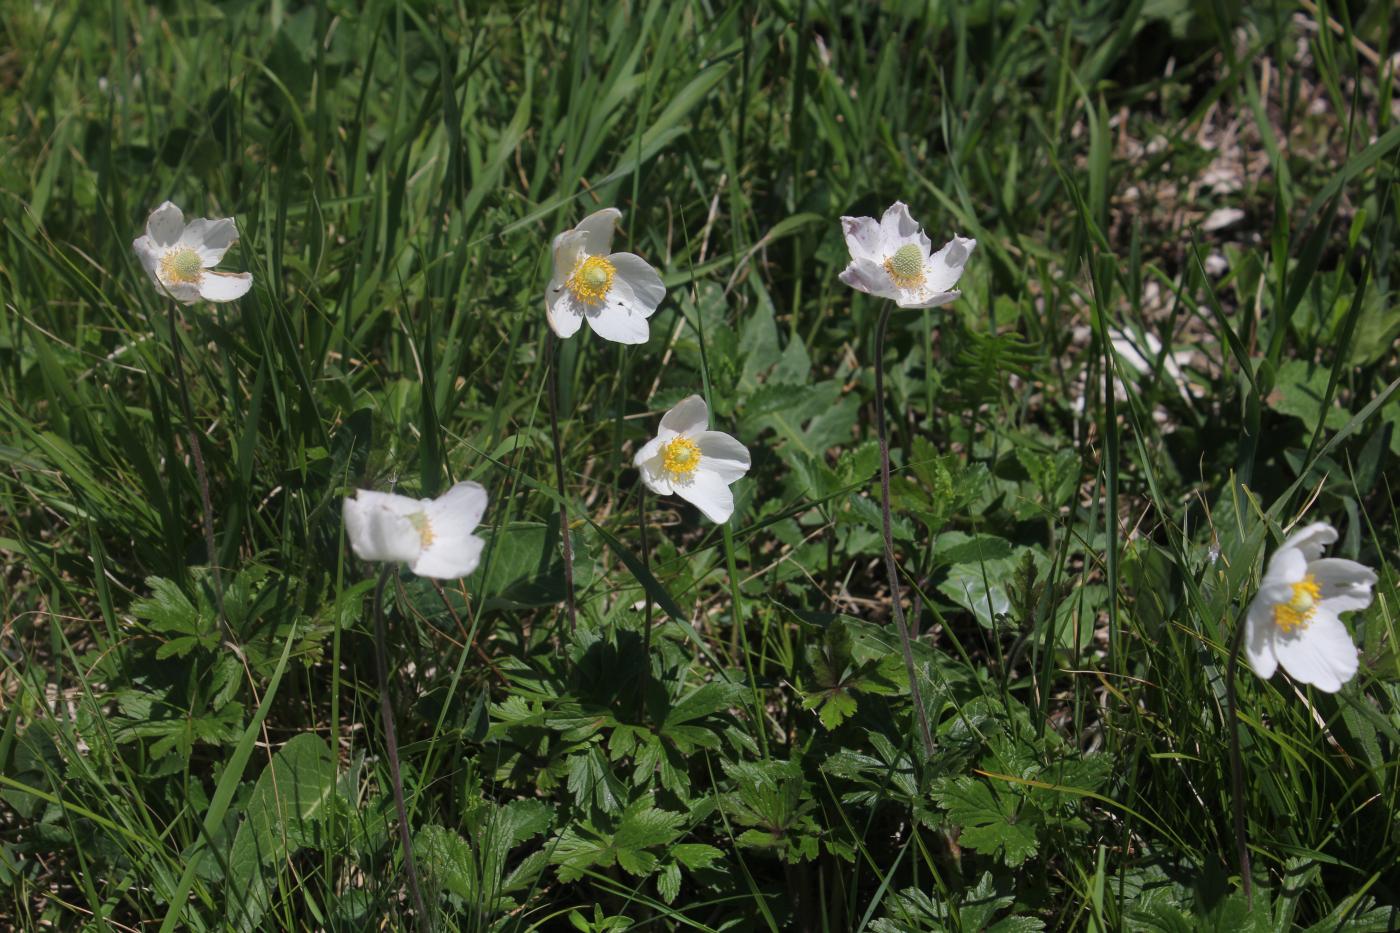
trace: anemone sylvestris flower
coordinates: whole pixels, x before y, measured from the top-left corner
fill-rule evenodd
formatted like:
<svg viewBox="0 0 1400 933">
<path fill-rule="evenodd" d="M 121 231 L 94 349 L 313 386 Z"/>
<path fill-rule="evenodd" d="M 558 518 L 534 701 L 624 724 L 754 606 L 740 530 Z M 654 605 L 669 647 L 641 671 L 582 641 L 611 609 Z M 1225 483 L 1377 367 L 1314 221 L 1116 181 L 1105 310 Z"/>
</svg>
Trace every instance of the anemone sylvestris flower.
<svg viewBox="0 0 1400 933">
<path fill-rule="evenodd" d="M 639 450 L 634 460 L 648 489 L 660 495 L 676 494 L 697 507 L 711 522 L 724 523 L 732 516 L 734 501 L 729 485 L 749 471 L 751 463 L 749 451 L 737 440 L 726 433 L 708 430 L 708 411 L 705 401 L 699 395 L 692 395 L 679 403 L 662 417 L 658 435 Z"/>
<path fill-rule="evenodd" d="M 610 253 L 615 226 L 622 213 L 615 208 L 605 208 L 588 216 L 575 227 L 556 236 L 553 241 L 553 274 L 545 298 L 548 324 L 561 339 L 571 337 L 585 320 L 599 337 L 625 344 L 645 344 L 649 334 L 648 320 L 665 297 L 665 288 L 658 273 L 644 260 L 633 253 Z"/>
<path fill-rule="evenodd" d="M 1324 549 L 1338 538 L 1336 530 L 1326 522 L 1313 523 L 1287 538 L 1270 560 L 1259 591 L 1247 612 L 1246 651 L 1251 668 L 1264 680 L 1272 676 L 1280 664 L 1293 679 L 1332 694 L 1353 677 L 1358 667 L 1358 652 L 1338 614 L 1369 607 L 1377 576 L 1369 567 L 1343 558 L 1321 558 Z"/>
<path fill-rule="evenodd" d="M 237 239 L 236 225 L 232 218 L 194 220 L 187 225 L 180 209 L 167 200 L 149 215 L 145 234 L 133 241 L 133 247 L 151 279 L 162 292 L 185 304 L 191 304 L 201 299 L 219 302 L 231 301 L 241 297 L 251 289 L 252 277 L 248 272 L 236 273 L 218 272 L 213 269 Z"/>
<path fill-rule="evenodd" d="M 895 301 L 902 308 L 925 308 L 943 305 L 959 297 L 960 291 L 953 290 L 962 274 L 965 263 L 976 245 L 975 239 L 956 236 L 933 254 L 930 240 L 902 202 L 896 201 L 878 222 L 872 217 L 841 217 L 851 261 L 839 276 L 842 281 L 855 289 Z"/>
<path fill-rule="evenodd" d="M 483 516 L 488 499 L 485 489 L 475 482 L 460 482 L 436 499 L 422 499 L 361 489 L 344 500 L 343 511 L 348 538 L 356 555 L 365 561 L 402 561 L 418 576 L 441 579 L 456 579 L 471 573 L 478 565 L 484 545 L 483 539 L 471 534 Z"/>
</svg>

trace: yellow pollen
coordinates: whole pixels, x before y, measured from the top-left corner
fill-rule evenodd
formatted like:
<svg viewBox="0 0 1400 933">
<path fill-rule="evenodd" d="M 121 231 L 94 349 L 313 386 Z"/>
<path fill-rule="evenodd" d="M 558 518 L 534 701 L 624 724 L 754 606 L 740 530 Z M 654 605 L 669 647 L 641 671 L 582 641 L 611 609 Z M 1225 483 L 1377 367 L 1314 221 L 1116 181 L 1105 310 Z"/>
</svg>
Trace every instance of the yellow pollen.
<svg viewBox="0 0 1400 933">
<path fill-rule="evenodd" d="M 430 521 L 426 513 L 418 512 L 407 516 L 409 521 L 419 533 L 421 548 L 426 549 L 431 546 L 435 538 Z"/>
<path fill-rule="evenodd" d="M 576 300 L 589 305 L 599 304 L 605 299 L 612 285 L 615 273 L 615 266 L 605 258 L 597 256 L 589 256 L 578 262 L 566 283 L 567 287 Z"/>
<path fill-rule="evenodd" d="M 663 468 L 676 479 L 686 478 L 697 469 L 701 458 L 701 454 L 698 445 L 686 437 L 678 436 L 663 446 Z"/>
<path fill-rule="evenodd" d="M 1302 581 L 1292 584 L 1292 594 L 1289 602 L 1274 605 L 1274 622 L 1285 633 L 1308 626 L 1320 599 L 1320 588 L 1312 575 L 1307 575 Z"/>
<path fill-rule="evenodd" d="M 187 247 L 180 247 L 166 252 L 160 261 L 161 276 L 165 281 L 186 284 L 193 284 L 199 281 L 203 268 L 201 258 L 195 250 Z"/>
<path fill-rule="evenodd" d="M 923 254 L 919 244 L 909 243 L 901 247 L 883 263 L 884 268 L 894 284 L 901 288 L 915 288 L 923 284 L 925 280 Z"/>
</svg>

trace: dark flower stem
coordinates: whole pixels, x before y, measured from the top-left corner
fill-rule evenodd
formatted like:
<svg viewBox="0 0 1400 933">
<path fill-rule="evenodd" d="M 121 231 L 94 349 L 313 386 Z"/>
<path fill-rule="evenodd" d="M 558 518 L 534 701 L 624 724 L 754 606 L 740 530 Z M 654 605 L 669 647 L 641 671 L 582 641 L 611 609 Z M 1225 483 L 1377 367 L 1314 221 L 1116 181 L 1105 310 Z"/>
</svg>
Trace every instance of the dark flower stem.
<svg viewBox="0 0 1400 933">
<path fill-rule="evenodd" d="M 884 559 L 889 580 L 892 612 L 899 635 L 915 713 L 922 741 L 927 755 L 931 757 L 936 749 L 918 683 L 912 649 L 911 637 L 902 607 L 900 582 L 894 554 L 890 497 L 890 462 L 884 399 L 884 342 L 892 304 L 882 301 L 882 309 L 877 326 L 874 348 L 875 360 L 875 402 L 881 466 L 881 495 Z"/>
<path fill-rule="evenodd" d="M 1228 720 L 1233 812 L 1233 827 L 1242 886 L 1245 894 L 1248 908 L 1252 910 L 1252 874 L 1245 816 L 1245 797 L 1242 758 L 1240 746 L 1236 688 L 1236 672 L 1243 643 L 1246 627 L 1241 621 L 1236 627 L 1227 663 L 1226 682 L 1227 716 Z"/>
<path fill-rule="evenodd" d="M 421 928 L 428 929 L 432 923 L 419 885 L 404 797 L 394 716 L 390 694 L 387 662 L 386 633 L 383 609 L 383 591 L 395 565 L 387 564 L 381 572 L 374 593 L 372 610 L 375 630 L 376 664 L 379 685 L 381 718 L 384 729 L 393 795 L 399 824 L 399 832 L 404 862 L 404 871 Z"/>
<path fill-rule="evenodd" d="M 210 487 L 190 399 L 190 393 L 183 367 L 176 302 L 171 301 L 169 305 L 169 328 L 175 372 L 178 385 L 178 394 L 189 434 L 191 456 L 194 464 L 201 497 L 203 527 L 209 567 L 212 573 L 216 606 L 220 621 L 225 630 L 225 637 L 232 641 L 232 636 L 224 609 L 222 582 L 214 531 L 214 525 Z"/>
<path fill-rule="evenodd" d="M 557 490 L 560 496 L 559 508 L 567 614 L 571 633 L 576 632 L 576 610 L 574 584 L 572 544 L 570 539 L 566 489 L 558 417 L 558 391 L 557 366 L 561 353 L 556 351 L 556 345 L 562 351 L 562 344 L 557 343 L 554 333 L 550 331 L 546 336 L 547 383 L 546 388 Z"/>
</svg>

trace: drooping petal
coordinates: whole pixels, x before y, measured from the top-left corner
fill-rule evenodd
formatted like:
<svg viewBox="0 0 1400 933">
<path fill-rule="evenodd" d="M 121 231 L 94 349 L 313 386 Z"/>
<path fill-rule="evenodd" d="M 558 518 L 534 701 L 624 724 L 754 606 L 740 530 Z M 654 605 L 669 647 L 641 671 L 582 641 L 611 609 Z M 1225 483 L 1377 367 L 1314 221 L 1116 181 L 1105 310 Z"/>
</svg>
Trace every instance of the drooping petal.
<svg viewBox="0 0 1400 933">
<path fill-rule="evenodd" d="M 1365 609 L 1372 603 L 1372 588 L 1377 581 L 1377 574 L 1368 567 L 1351 560 L 1340 558 L 1323 558 L 1310 563 L 1306 569 L 1318 585 L 1321 606 L 1335 613 Z"/>
<path fill-rule="evenodd" d="M 1334 693 L 1355 674 L 1358 666 L 1357 651 L 1345 627 L 1335 615 L 1318 607 L 1308 625 L 1286 634 L 1279 631 L 1274 638 L 1275 651 L 1279 662 L 1293 680 L 1312 685 L 1325 692 Z"/>
<path fill-rule="evenodd" d="M 185 226 L 182 211 L 170 201 L 165 201 L 149 215 L 146 227 L 146 234 L 158 248 L 168 248 L 178 243 Z"/>
<path fill-rule="evenodd" d="M 225 273 L 207 269 L 200 277 L 198 285 L 198 294 L 207 301 L 225 302 L 235 300 L 243 296 L 250 290 L 252 283 L 252 273 Z"/>
<path fill-rule="evenodd" d="M 953 289 L 960 279 L 967 261 L 977 244 L 975 239 L 955 236 L 931 257 L 925 265 L 925 287 L 935 292 L 947 292 Z"/>
<path fill-rule="evenodd" d="M 1276 557 L 1289 550 L 1294 549 L 1301 551 L 1308 562 L 1319 559 L 1326 547 L 1337 540 L 1338 532 L 1327 522 L 1314 522 L 1295 532 L 1286 539 L 1276 553 Z"/>
<path fill-rule="evenodd" d="M 418 576 L 437 579 L 458 579 L 471 573 L 479 565 L 485 542 L 477 536 L 453 527 L 450 531 L 440 532 L 429 547 L 425 548 L 417 559 L 411 565 L 412 571 Z"/>
<path fill-rule="evenodd" d="M 651 310 L 637 300 L 626 282 L 616 278 L 604 301 L 597 306 L 589 309 L 585 317 L 592 330 L 604 339 L 628 345 L 645 344 L 649 336 L 648 316 Z"/>
<path fill-rule="evenodd" d="M 716 523 L 724 523 L 731 517 L 734 510 L 734 498 L 728 484 L 718 473 L 706 469 L 703 460 L 701 465 L 691 476 L 688 482 L 676 485 L 675 493 L 698 508 L 707 518 Z"/>
<path fill-rule="evenodd" d="M 629 287 L 638 307 L 646 309 L 643 316 L 649 317 L 664 300 L 666 291 L 659 274 L 650 264 L 635 254 L 623 252 L 611 254 L 608 258 L 615 268 L 616 278 L 614 285 L 615 290 L 619 283 L 624 283 Z"/>
<path fill-rule="evenodd" d="M 1251 668 L 1261 679 L 1267 680 L 1275 673 L 1278 663 L 1274 648 L 1274 636 L 1277 630 L 1272 618 L 1272 604 L 1266 603 L 1262 596 L 1257 596 L 1249 608 L 1246 619 L 1245 649 L 1247 658 Z"/>
<path fill-rule="evenodd" d="M 893 299 L 898 296 L 888 274 L 878 262 L 862 258 L 855 258 L 839 275 L 840 280 L 852 288 L 880 297 Z"/>
<path fill-rule="evenodd" d="M 877 264 L 882 263 L 892 249 L 887 249 L 882 237 L 880 224 L 873 217 L 860 217 L 842 216 L 841 221 L 848 250 L 853 260 L 864 260 Z"/>
<path fill-rule="evenodd" d="M 616 208 L 608 207 L 594 212 L 578 223 L 574 229 L 576 233 L 582 234 L 584 248 L 588 255 L 607 256 L 610 252 L 616 225 L 621 218 L 621 211 Z"/>
<path fill-rule="evenodd" d="M 347 537 L 355 554 L 364 561 L 397 561 L 412 562 L 417 559 L 421 550 L 421 537 L 419 531 L 406 516 L 385 505 L 383 500 L 374 496 L 364 497 L 365 490 L 359 490 L 356 498 L 346 498 L 342 504 Z"/>
<path fill-rule="evenodd" d="M 750 451 L 736 439 L 726 433 L 715 431 L 703 431 L 692 437 L 700 447 L 702 457 L 701 467 L 717 474 L 727 483 L 733 482 L 741 477 L 750 469 L 751 463 Z"/>
<path fill-rule="evenodd" d="M 668 429 L 676 434 L 689 435 L 704 431 L 708 428 L 708 408 L 703 398 L 698 395 L 691 395 L 678 403 L 663 416 L 661 423 L 662 429 Z"/>
<path fill-rule="evenodd" d="M 204 268 L 211 268 L 220 262 L 227 251 L 238 239 L 234 218 L 210 219 L 199 218 L 193 221 L 185 228 L 181 236 L 181 244 L 194 249 L 199 253 Z"/>
</svg>

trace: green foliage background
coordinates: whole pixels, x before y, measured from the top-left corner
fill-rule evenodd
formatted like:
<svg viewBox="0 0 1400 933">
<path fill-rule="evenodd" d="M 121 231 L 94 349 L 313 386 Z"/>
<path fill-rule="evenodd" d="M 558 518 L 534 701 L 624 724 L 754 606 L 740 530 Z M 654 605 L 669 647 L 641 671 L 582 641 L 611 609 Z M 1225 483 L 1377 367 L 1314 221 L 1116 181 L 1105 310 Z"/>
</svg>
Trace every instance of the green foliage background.
<svg viewBox="0 0 1400 933">
<path fill-rule="evenodd" d="M 410 820 L 433 926 L 464 929 L 915 930 L 1394 928 L 1400 903 L 1400 686 L 1396 647 L 1397 308 L 1389 274 L 1397 226 L 1392 4 L 1127 2 L 458 4 L 373 0 L 367 3 L 7 4 L 0 8 L 0 547 L 4 568 L 0 665 L 0 923 L 20 928 L 363 929 L 412 924 L 379 721 L 368 574 L 343 545 L 340 499 L 356 485 L 430 495 L 465 477 L 490 489 L 485 564 L 460 586 L 396 576 L 389 588 L 390 655 Z M 1379 568 L 1376 604 L 1349 620 L 1363 653 L 1359 676 L 1336 697 L 1241 672 L 1239 721 L 1255 889 L 1250 913 L 1235 860 L 1225 687 L 1229 644 L 1267 552 L 1304 512 L 1344 532 L 1335 551 Z M 842 286 L 841 214 L 877 214 L 898 197 L 940 243 L 955 231 L 980 241 L 952 307 L 897 313 L 885 361 L 895 450 L 895 531 L 937 754 L 922 753 L 881 570 L 871 347 L 878 303 Z M 619 243 L 656 263 L 670 290 L 645 347 L 619 348 L 582 331 L 556 359 L 580 623 L 567 627 L 547 404 L 543 291 L 550 238 L 602 204 L 625 210 Z M 718 530 L 679 500 L 647 498 L 643 549 L 631 453 L 669 405 L 698 390 L 755 457 L 732 523 Z M 236 216 L 242 238 L 224 264 L 256 277 L 245 300 L 168 312 L 130 251 L 149 211 L 168 196 L 192 216 Z M 210 473 L 226 636 L 206 551 L 181 396 L 191 403 Z M 188 386 L 175 379 L 172 339 L 181 343 Z"/>
</svg>

